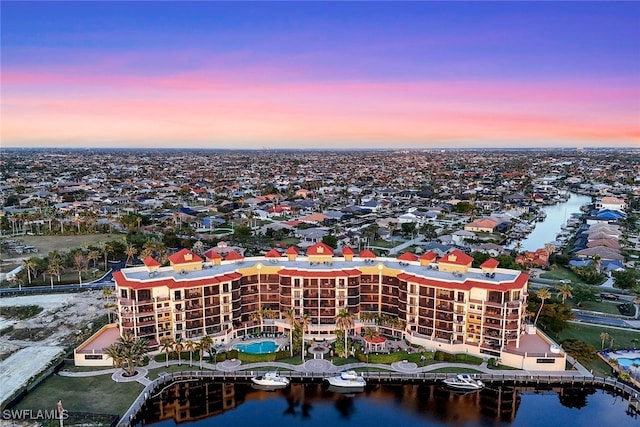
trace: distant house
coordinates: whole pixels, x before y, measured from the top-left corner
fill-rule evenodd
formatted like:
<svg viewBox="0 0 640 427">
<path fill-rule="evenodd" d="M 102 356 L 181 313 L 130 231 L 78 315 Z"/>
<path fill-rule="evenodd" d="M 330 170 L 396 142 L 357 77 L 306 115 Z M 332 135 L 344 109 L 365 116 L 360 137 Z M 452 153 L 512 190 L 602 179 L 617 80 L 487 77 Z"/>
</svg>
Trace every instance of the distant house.
<svg viewBox="0 0 640 427">
<path fill-rule="evenodd" d="M 496 221 L 485 218 L 477 219 L 465 225 L 464 230 L 474 232 L 487 232 L 491 233 L 495 230 L 498 224 Z"/>
<path fill-rule="evenodd" d="M 323 237 L 329 234 L 329 229 L 317 227 L 313 228 L 301 229 L 295 231 L 295 236 L 301 240 L 300 247 L 307 247 L 322 241 Z"/>
<path fill-rule="evenodd" d="M 549 252 L 545 249 L 539 249 L 534 252 L 526 251 L 516 256 L 515 262 L 520 265 L 527 267 L 531 267 L 546 268 L 549 266 Z"/>
<path fill-rule="evenodd" d="M 595 204 L 595 209 L 601 209 L 616 210 L 621 211 L 626 209 L 627 205 L 624 199 L 608 196 L 596 199 Z"/>
</svg>

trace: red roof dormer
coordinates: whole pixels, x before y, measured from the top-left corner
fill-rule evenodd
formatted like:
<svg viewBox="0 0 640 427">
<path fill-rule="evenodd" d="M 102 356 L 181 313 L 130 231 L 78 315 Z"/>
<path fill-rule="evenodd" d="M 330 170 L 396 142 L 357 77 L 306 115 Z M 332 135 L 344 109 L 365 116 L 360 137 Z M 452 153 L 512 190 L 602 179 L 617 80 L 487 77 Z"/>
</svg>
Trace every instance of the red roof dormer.
<svg viewBox="0 0 640 427">
<path fill-rule="evenodd" d="M 364 249 L 366 250 L 361 251 L 359 255 L 360 258 L 375 259 L 376 257 L 375 253 L 368 249 Z"/>
<path fill-rule="evenodd" d="M 187 264 L 201 262 L 203 262 L 203 259 L 188 249 L 184 248 L 168 257 L 168 259 L 172 265 Z"/>
<path fill-rule="evenodd" d="M 207 250 L 204 254 L 207 260 L 211 261 L 215 260 L 219 260 L 222 259 L 222 256 L 212 248 L 212 249 Z"/>
<path fill-rule="evenodd" d="M 277 258 L 281 257 L 281 254 L 274 248 L 273 248 L 264 255 L 265 258 Z"/>
<path fill-rule="evenodd" d="M 356 253 L 348 246 L 346 246 L 342 248 L 342 254 L 345 255 L 353 255 Z"/>
<path fill-rule="evenodd" d="M 225 258 L 226 261 L 236 261 L 244 259 L 244 257 L 240 254 L 234 251 L 232 251 L 228 253 Z"/>
<path fill-rule="evenodd" d="M 159 267 L 161 264 L 154 258 L 150 256 L 147 256 L 143 261 L 144 265 L 147 267 Z"/>
<path fill-rule="evenodd" d="M 493 258 L 489 258 L 479 266 L 482 269 L 492 270 L 498 267 L 499 263 L 499 261 Z"/>
<path fill-rule="evenodd" d="M 441 258 L 440 258 L 439 262 L 457 265 L 464 266 L 469 266 L 473 261 L 473 257 L 470 256 L 456 248 L 455 250 L 446 254 Z"/>
<path fill-rule="evenodd" d="M 396 258 L 398 259 L 398 260 L 411 262 L 413 261 L 417 261 L 418 259 L 418 257 L 414 254 L 410 252 L 405 252 Z"/>
<path fill-rule="evenodd" d="M 287 255 L 298 255 L 299 251 L 297 247 L 295 246 L 291 246 L 287 249 L 286 254 Z"/>
<path fill-rule="evenodd" d="M 308 256 L 333 256 L 334 249 L 328 245 L 322 242 L 319 242 L 308 248 L 307 253 Z"/>
<path fill-rule="evenodd" d="M 419 258 L 420 260 L 424 260 L 430 262 L 434 261 L 437 257 L 437 255 L 436 253 L 432 251 L 428 251 L 420 256 Z"/>
</svg>

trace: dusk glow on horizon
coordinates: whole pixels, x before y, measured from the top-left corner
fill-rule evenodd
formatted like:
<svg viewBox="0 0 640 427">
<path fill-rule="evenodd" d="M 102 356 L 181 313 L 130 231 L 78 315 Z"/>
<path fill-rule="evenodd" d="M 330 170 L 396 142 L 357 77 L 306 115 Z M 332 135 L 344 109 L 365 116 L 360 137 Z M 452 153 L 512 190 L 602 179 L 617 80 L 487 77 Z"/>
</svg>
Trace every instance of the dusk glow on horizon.
<svg viewBox="0 0 640 427">
<path fill-rule="evenodd" d="M 105 147 L 365 149 L 369 148 L 631 146 L 640 146 L 640 2 L 93 2 L 1 2 L 1 138 L 3 147 Z"/>
</svg>

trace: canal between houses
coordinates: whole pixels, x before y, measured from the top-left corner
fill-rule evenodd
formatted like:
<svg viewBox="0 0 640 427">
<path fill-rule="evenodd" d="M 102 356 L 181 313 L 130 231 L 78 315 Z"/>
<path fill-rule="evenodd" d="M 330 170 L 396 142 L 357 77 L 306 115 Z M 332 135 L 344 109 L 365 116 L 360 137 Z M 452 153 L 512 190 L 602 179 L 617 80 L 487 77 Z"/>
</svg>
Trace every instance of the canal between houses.
<svg viewBox="0 0 640 427">
<path fill-rule="evenodd" d="M 568 219 L 575 213 L 581 213 L 580 209 L 583 205 L 591 203 L 591 197 L 572 193 L 569 193 L 570 197 L 566 202 L 562 202 L 554 205 L 545 206 L 540 210 L 546 214 L 545 221 L 534 223 L 535 227 L 533 231 L 524 239 L 520 240 L 522 246 L 522 250 L 533 251 L 544 247 L 545 243 L 555 242 L 557 234 L 561 232 Z M 509 248 L 513 248 L 517 240 L 510 243 Z"/>
</svg>

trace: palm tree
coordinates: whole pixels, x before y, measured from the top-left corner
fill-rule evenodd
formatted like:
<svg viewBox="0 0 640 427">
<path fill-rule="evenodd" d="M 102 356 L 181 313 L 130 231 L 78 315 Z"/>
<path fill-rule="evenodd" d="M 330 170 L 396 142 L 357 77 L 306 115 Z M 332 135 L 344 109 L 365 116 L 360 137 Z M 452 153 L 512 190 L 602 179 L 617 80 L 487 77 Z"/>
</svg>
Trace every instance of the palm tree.
<svg viewBox="0 0 640 427">
<path fill-rule="evenodd" d="M 110 324 L 111 322 L 111 308 L 115 305 L 111 303 L 110 304 L 110 299 L 113 295 L 113 289 L 109 286 L 107 286 L 103 288 L 102 292 L 103 296 L 106 300 L 104 307 L 107 308 L 108 312 L 108 320 Z"/>
<path fill-rule="evenodd" d="M 191 368 L 192 364 L 192 360 L 193 352 L 195 350 L 196 344 L 190 339 L 186 341 L 184 346 L 185 348 L 189 353 L 190 359 L 190 363 L 189 365 Z"/>
<path fill-rule="evenodd" d="M 266 313 L 267 309 L 263 307 L 262 307 L 250 315 L 250 319 L 254 321 L 259 321 L 260 325 L 260 329 L 262 332 L 264 327 L 263 322 L 265 316 L 266 318 Z"/>
<path fill-rule="evenodd" d="M 50 277 L 51 287 L 52 290 L 53 288 L 54 280 L 54 276 L 59 276 L 62 269 L 62 267 L 59 262 L 59 260 L 54 260 L 49 262 L 49 265 L 47 271 Z"/>
<path fill-rule="evenodd" d="M 348 331 L 352 329 L 355 325 L 353 314 L 347 310 L 341 309 L 336 317 L 335 322 L 336 320 L 336 326 L 344 331 L 344 335 L 345 341 L 344 346 L 345 358 L 347 357 L 348 339 Z"/>
<path fill-rule="evenodd" d="M 290 343 L 289 349 L 290 347 L 290 356 L 293 357 L 293 337 L 294 329 L 296 328 L 297 324 L 294 313 L 293 309 L 288 309 L 285 313 L 285 317 L 289 323 L 290 325 L 290 331 L 289 335 Z"/>
<path fill-rule="evenodd" d="M 309 315 L 305 313 L 301 317 L 299 321 L 300 329 L 301 327 L 301 336 L 302 356 L 301 354 L 302 359 L 302 363 L 304 363 L 305 349 L 304 334 L 308 327 L 311 322 Z"/>
<path fill-rule="evenodd" d="M 82 287 L 82 273 L 87 271 L 86 264 L 86 259 L 84 255 L 81 251 L 77 251 L 75 254 L 73 259 L 75 268 L 78 273 L 79 281 L 79 283 Z"/>
<path fill-rule="evenodd" d="M 204 351 L 206 347 L 206 344 L 201 340 L 196 343 L 196 349 L 197 349 L 199 353 L 200 368 L 202 371 L 203 355 Z"/>
<path fill-rule="evenodd" d="M 521 242 L 522 241 L 518 241 L 514 246 L 514 247 L 516 254 L 519 254 L 522 250 L 523 246 Z"/>
<path fill-rule="evenodd" d="M 596 272 L 599 273 L 601 272 L 601 257 L 599 254 L 595 254 L 593 257 L 594 265 Z"/>
<path fill-rule="evenodd" d="M 213 339 L 210 336 L 206 335 L 202 337 L 201 342 L 202 343 L 204 347 L 203 350 L 206 350 L 210 355 L 211 351 L 211 348 L 213 343 Z"/>
<path fill-rule="evenodd" d="M 125 248 L 125 253 L 127 256 L 125 263 L 125 265 L 129 265 L 129 263 L 138 252 L 137 248 L 134 245 L 130 244 Z"/>
<path fill-rule="evenodd" d="M 87 255 L 87 261 L 89 262 L 93 262 L 93 268 L 96 268 L 96 263 L 99 258 L 100 260 L 100 252 L 96 250 L 89 250 L 88 254 Z"/>
<path fill-rule="evenodd" d="M 178 353 L 179 365 L 181 365 L 181 352 L 183 351 L 184 347 L 183 343 L 181 338 L 176 338 L 174 342 L 174 348 L 177 353 Z"/>
<path fill-rule="evenodd" d="M 173 349 L 174 344 L 173 339 L 169 337 L 166 337 L 161 340 L 161 350 L 165 352 L 165 355 L 166 367 L 168 367 L 169 354 Z"/>
<path fill-rule="evenodd" d="M 35 276 L 35 270 L 37 266 L 37 265 L 36 261 L 32 258 L 28 258 L 23 261 L 28 275 L 28 283 L 31 284 L 32 280 L 31 272 L 33 271 Z"/>
<path fill-rule="evenodd" d="M 567 298 L 571 298 L 573 297 L 571 292 L 573 289 L 571 285 L 566 283 L 559 288 L 558 293 L 562 298 L 562 303 L 564 304 Z"/>
<path fill-rule="evenodd" d="M 537 323 L 537 321 L 544 305 L 545 300 L 550 298 L 550 292 L 548 288 L 542 288 L 537 291 L 537 295 L 540 300 L 541 300 L 541 304 L 536 315 L 534 322 L 534 327 Z"/>
<path fill-rule="evenodd" d="M 609 338 L 609 334 L 605 332 L 601 332 L 603 333 L 600 333 L 601 343 L 601 349 L 604 349 L 604 342 Z"/>
<path fill-rule="evenodd" d="M 120 337 L 118 341 L 107 348 L 107 353 L 113 360 L 115 366 L 125 370 L 127 376 L 131 376 L 135 375 L 137 367 L 141 365 L 148 351 L 148 344 L 146 340 L 141 338 L 135 338 L 132 334 L 128 333 Z"/>
<path fill-rule="evenodd" d="M 380 336 L 380 332 L 376 329 L 372 327 L 366 327 L 363 336 L 364 340 L 369 342 L 373 342 L 374 339 Z"/>
</svg>

